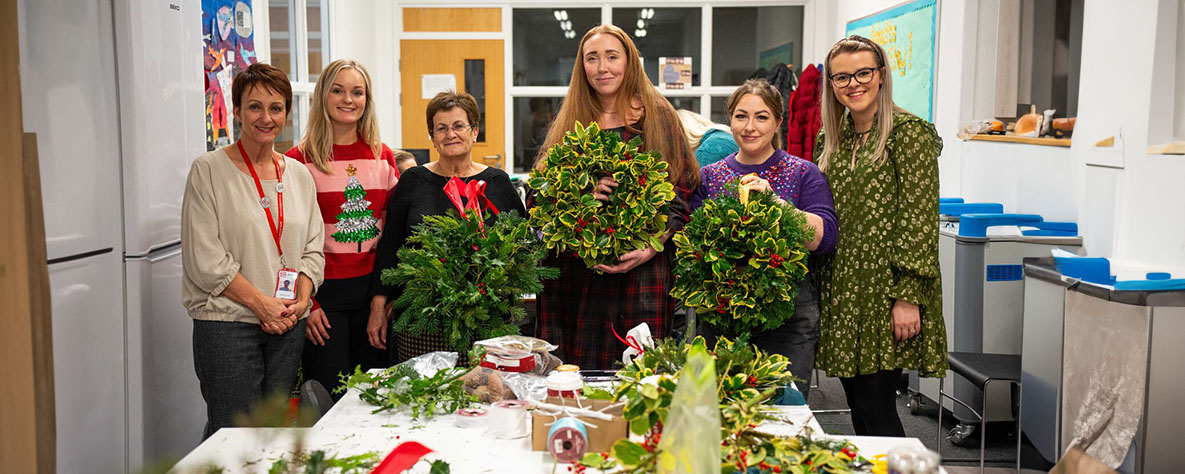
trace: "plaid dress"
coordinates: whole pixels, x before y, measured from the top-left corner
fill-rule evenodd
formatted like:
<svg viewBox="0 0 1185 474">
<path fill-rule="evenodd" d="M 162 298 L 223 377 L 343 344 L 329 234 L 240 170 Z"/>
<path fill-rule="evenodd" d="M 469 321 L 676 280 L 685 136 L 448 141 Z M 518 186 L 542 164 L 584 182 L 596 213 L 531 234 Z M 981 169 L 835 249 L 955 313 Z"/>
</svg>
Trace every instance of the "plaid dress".
<svg viewBox="0 0 1185 474">
<path fill-rule="evenodd" d="M 550 256 L 543 264 L 560 269 L 560 279 L 543 281 L 544 290 L 537 295 L 537 336 L 559 346 L 555 354 L 566 363 L 575 364 L 584 369 L 613 369 L 620 366 L 620 355 L 627 347 L 613 335 L 614 329 L 622 338 L 633 326 L 646 322 L 655 338 L 670 336 L 676 304 L 669 294 L 673 284 L 672 268 L 674 245 L 668 242 L 663 251 L 650 260 L 623 274 L 599 274 L 585 265 L 581 259 L 570 255 Z M 691 190 L 680 184 L 676 186 L 676 199 L 671 203 L 668 225 L 674 231 L 681 229 L 688 220 L 687 204 Z M 625 141 L 642 134 L 633 134 L 624 127 L 606 130 L 619 133 Z"/>
</svg>

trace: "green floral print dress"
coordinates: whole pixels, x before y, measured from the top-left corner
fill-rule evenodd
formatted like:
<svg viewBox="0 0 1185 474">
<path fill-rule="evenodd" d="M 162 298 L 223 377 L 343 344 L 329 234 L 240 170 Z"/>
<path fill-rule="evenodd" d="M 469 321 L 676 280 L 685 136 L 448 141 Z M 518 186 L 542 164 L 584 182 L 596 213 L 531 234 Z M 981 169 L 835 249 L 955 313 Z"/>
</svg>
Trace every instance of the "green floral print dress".
<svg viewBox="0 0 1185 474">
<path fill-rule="evenodd" d="M 836 252 L 823 258 L 819 267 L 821 318 L 816 366 L 832 376 L 850 377 L 899 368 L 917 370 L 924 377 L 943 377 L 949 367 L 946 357 L 946 331 L 943 322 L 938 254 L 938 158 L 943 144 L 933 125 L 907 112 L 897 111 L 892 116 L 893 126 L 882 165 L 872 160 L 878 138 L 876 122 L 865 139 L 853 131 L 850 116 L 845 118 L 839 145 L 824 172 L 832 188 L 839 225 Z M 897 298 L 920 305 L 921 334 L 901 342 L 894 341 L 891 310 Z M 820 129 L 813 156 L 821 156 L 824 139 Z"/>
</svg>

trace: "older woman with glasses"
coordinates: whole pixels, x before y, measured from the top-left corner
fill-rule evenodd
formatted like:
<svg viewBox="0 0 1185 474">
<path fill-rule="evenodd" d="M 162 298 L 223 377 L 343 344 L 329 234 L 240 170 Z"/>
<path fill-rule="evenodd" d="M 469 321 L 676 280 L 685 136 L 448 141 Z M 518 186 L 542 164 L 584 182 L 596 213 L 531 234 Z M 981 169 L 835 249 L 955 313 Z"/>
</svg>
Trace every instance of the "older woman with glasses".
<svg viewBox="0 0 1185 474">
<path fill-rule="evenodd" d="M 939 275 L 937 238 L 938 200 L 938 158 L 943 144 L 932 124 L 897 107 L 892 100 L 892 72 L 881 47 L 865 37 L 852 36 L 835 43 L 824 63 L 827 80 L 822 92 L 820 137 L 815 141 L 816 161 L 831 185 L 838 221 L 838 240 L 835 251 L 820 267 L 821 328 L 816 366 L 841 380 L 857 435 L 905 436 L 894 402 L 897 384 L 903 369 L 917 370 L 922 377 L 943 377 L 948 367 Z"/>
<path fill-rule="evenodd" d="M 451 178 L 456 177 L 467 183 L 474 180 L 486 182 L 485 195 L 501 212 L 516 211 L 525 216 L 525 208 L 505 171 L 472 162 L 471 152 L 478 135 L 479 110 L 475 99 L 470 94 L 447 91 L 438 94 L 428 103 L 426 114 L 428 131 L 441 159 L 426 165 L 408 168 L 400 178 L 388 202 L 387 220 L 382 233 L 370 285 L 372 295 L 369 321 L 367 331 L 370 344 L 377 348 L 388 349 L 394 363 L 432 351 L 450 350 L 441 335 L 417 336 L 403 333 L 395 334 L 393 344 L 388 342 L 391 309 L 389 304 L 397 292 L 397 288 L 382 284 L 380 278 L 383 269 L 393 268 L 399 264 L 397 253 L 412 232 L 412 227 L 422 222 L 424 216 L 444 214 L 455 207 L 442 189 Z M 485 216 L 489 223 L 495 214 L 490 213 Z"/>
</svg>

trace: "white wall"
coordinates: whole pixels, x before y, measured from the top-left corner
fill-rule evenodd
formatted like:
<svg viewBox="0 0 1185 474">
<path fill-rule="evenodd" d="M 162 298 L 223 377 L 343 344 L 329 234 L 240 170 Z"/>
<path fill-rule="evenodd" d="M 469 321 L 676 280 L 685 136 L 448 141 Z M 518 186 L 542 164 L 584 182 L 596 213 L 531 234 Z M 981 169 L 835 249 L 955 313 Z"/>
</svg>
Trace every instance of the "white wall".
<svg viewBox="0 0 1185 474">
<path fill-rule="evenodd" d="M 400 147 L 398 130 L 401 124 L 398 105 L 400 92 L 396 32 L 400 29 L 396 17 L 398 6 L 390 0 L 341 0 L 333 2 L 331 33 L 330 59 L 352 59 L 361 63 L 370 73 L 381 137 L 386 144 L 393 148 Z"/>
<path fill-rule="evenodd" d="M 1155 264 L 1168 268 L 1185 268 L 1185 157 L 1146 154 L 1150 125 L 1174 120 L 1174 107 L 1152 107 L 1175 95 L 1163 91 L 1175 87 L 1173 77 L 1159 72 L 1180 67 L 1175 53 L 1153 57 L 1157 37 L 1177 38 L 1173 21 L 1177 16 L 1176 0 L 1116 2 L 1109 0 L 1085 0 L 1083 17 L 1083 39 L 1077 125 L 1072 148 L 960 141 L 954 136 L 959 124 L 990 111 L 991 98 L 982 91 L 991 91 L 994 72 L 984 64 L 995 44 L 994 19 L 996 0 L 940 1 L 938 68 L 936 83 L 935 123 L 946 144 L 940 162 L 942 194 L 1003 203 L 1009 212 L 1040 213 L 1050 220 L 1077 220 L 1089 254 Z M 846 23 L 898 3 L 870 0 L 839 0 L 835 5 L 830 30 L 812 49 L 821 58 L 832 43 L 842 37 Z M 1110 136 L 1119 136 L 1114 149 L 1097 151 L 1091 144 Z"/>
</svg>

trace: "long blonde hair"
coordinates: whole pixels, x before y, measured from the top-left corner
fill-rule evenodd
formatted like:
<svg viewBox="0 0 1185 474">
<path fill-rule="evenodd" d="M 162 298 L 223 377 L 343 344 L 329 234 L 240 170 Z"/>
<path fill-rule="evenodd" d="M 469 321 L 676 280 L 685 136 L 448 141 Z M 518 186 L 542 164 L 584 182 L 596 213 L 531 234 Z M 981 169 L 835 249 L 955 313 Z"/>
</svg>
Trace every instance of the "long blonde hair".
<svg viewBox="0 0 1185 474">
<path fill-rule="evenodd" d="M 823 153 L 817 158 L 817 165 L 825 172 L 838 147 L 844 118 L 848 111 L 838 100 L 830 80 L 832 59 L 839 54 L 849 54 L 864 51 L 872 52 L 876 60 L 882 80 L 877 99 L 876 125 L 878 136 L 874 153 L 872 158 L 874 163 L 879 166 L 885 161 L 887 142 L 893 126 L 892 113 L 904 110 L 895 105 L 892 96 L 892 77 L 890 65 L 885 59 L 886 54 L 881 46 L 869 39 L 858 35 L 852 35 L 839 41 L 831 48 L 824 63 L 823 79 L 824 83 L 821 92 L 821 120 L 824 133 Z"/>
<path fill-rule="evenodd" d="M 627 61 L 621 85 L 616 95 L 616 110 L 627 118 L 627 111 L 632 110 L 632 98 L 639 98 L 643 107 L 642 131 L 645 141 L 643 149 L 649 151 L 657 151 L 668 164 L 668 181 L 694 189 L 699 184 L 699 168 L 690 151 L 681 122 L 672 106 L 653 85 L 645 74 L 636 45 L 622 29 L 613 25 L 600 25 L 591 29 L 582 37 L 566 97 L 544 141 L 534 167 L 543 170 L 546 165 L 546 153 L 553 146 L 561 142 L 565 133 L 573 129 L 577 121 L 586 124 L 599 120 L 604 111 L 584 70 L 584 45 L 595 34 L 606 34 L 618 39 L 626 50 L 625 55 Z M 627 129 L 637 132 L 628 122 Z"/>
<path fill-rule="evenodd" d="M 317 82 L 311 102 L 308 127 L 298 146 L 306 161 L 313 163 L 319 170 L 327 174 L 332 174 L 329 164 L 332 160 L 333 138 L 332 122 L 326 107 L 327 99 L 333 84 L 340 72 L 347 69 L 354 69 L 364 78 L 366 92 L 365 109 L 356 126 L 360 140 L 370 146 L 373 157 L 377 160 L 381 159 L 382 142 L 380 138 L 376 115 L 370 76 L 364 67 L 358 62 L 347 59 L 340 59 L 332 62 L 323 69 Z"/>
<path fill-rule="evenodd" d="M 700 114 L 684 109 L 678 109 L 677 113 L 681 121 L 689 145 L 692 150 L 698 148 L 701 139 L 710 130 L 720 130 L 731 133 L 730 127 L 724 125 L 715 123 Z"/>
</svg>

